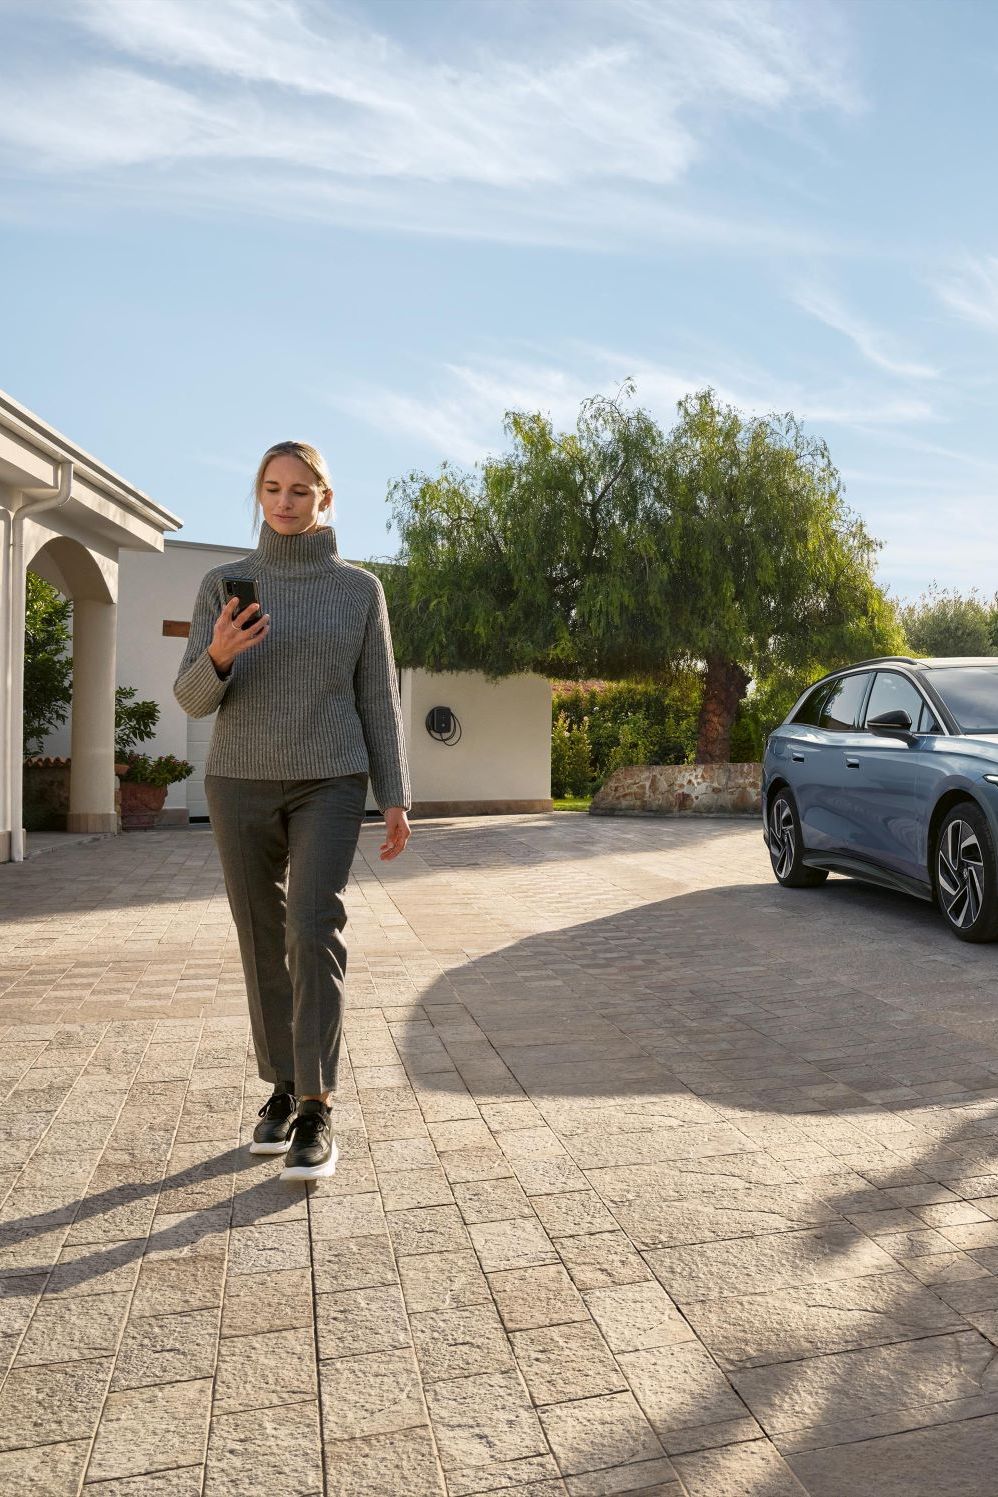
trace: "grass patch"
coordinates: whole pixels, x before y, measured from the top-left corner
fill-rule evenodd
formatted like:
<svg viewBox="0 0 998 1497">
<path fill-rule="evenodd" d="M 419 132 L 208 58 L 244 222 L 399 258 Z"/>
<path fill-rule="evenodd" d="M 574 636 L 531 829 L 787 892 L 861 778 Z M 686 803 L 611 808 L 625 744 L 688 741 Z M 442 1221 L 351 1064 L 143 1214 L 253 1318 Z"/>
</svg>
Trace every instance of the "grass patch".
<svg viewBox="0 0 998 1497">
<path fill-rule="evenodd" d="M 590 806 L 592 797 L 566 797 L 553 799 L 553 810 L 558 811 L 588 811 Z"/>
</svg>

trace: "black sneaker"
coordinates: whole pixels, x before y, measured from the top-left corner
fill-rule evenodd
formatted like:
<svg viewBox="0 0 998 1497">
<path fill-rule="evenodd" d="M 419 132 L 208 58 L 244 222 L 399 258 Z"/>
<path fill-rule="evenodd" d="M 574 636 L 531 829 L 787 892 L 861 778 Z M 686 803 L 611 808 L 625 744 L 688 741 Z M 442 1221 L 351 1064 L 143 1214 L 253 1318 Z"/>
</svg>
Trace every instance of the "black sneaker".
<svg viewBox="0 0 998 1497">
<path fill-rule="evenodd" d="M 261 1122 L 256 1125 L 249 1151 L 256 1154 L 282 1154 L 289 1148 L 290 1134 L 297 1106 L 295 1097 L 286 1090 L 276 1090 L 259 1111 Z"/>
<path fill-rule="evenodd" d="M 337 1148 L 332 1138 L 330 1126 L 330 1109 L 318 1099 L 308 1099 L 302 1102 L 290 1129 L 292 1140 L 280 1178 L 284 1180 L 307 1180 L 330 1175 L 336 1170 Z"/>
</svg>

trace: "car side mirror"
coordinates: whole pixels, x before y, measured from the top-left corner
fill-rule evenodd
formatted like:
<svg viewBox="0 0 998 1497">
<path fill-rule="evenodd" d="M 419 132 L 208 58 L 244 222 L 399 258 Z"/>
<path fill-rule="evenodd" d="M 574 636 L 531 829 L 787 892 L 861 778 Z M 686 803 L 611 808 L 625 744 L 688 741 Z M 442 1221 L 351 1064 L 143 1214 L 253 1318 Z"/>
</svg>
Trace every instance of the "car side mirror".
<svg viewBox="0 0 998 1497">
<path fill-rule="evenodd" d="M 912 722 L 910 717 L 904 710 L 896 709 L 881 714 L 876 717 L 867 720 L 866 726 L 868 730 L 880 736 L 891 737 L 898 737 L 906 739 L 912 737 Z"/>
</svg>

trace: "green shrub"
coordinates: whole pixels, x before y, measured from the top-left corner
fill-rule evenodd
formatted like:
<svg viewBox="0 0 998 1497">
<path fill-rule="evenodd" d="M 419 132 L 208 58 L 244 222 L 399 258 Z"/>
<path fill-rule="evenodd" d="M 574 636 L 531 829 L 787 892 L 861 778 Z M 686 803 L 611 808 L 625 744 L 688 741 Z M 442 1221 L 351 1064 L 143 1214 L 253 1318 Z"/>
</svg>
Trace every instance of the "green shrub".
<svg viewBox="0 0 998 1497">
<path fill-rule="evenodd" d="M 739 705 L 731 731 L 729 757 L 731 763 L 756 763 L 761 761 L 765 737 L 761 729 L 758 713 L 752 698 L 745 698 Z"/>
<path fill-rule="evenodd" d="M 592 753 L 588 729 L 588 719 L 584 717 L 577 727 L 569 731 L 566 788 L 569 795 L 582 797 L 590 792 L 593 778 Z"/>
<path fill-rule="evenodd" d="M 164 787 L 187 778 L 194 773 L 194 768 L 191 764 L 172 755 L 161 756 L 154 759 L 148 756 L 134 753 L 125 756 L 124 762 L 128 767 L 123 777 L 136 782 L 160 787 Z"/>
<path fill-rule="evenodd" d="M 555 715 L 552 728 L 551 757 L 551 791 L 553 799 L 561 799 L 566 795 L 569 749 L 569 728 L 567 718 L 562 711 Z"/>
<path fill-rule="evenodd" d="M 615 768 L 634 763 L 684 763 L 695 758 L 697 720 L 703 685 L 696 671 L 679 673 L 665 684 L 632 682 L 610 683 L 556 683 L 553 698 L 553 724 L 564 718 L 564 728 L 555 727 L 552 742 L 553 784 L 554 766 L 570 740 L 571 731 L 585 727 L 589 745 L 590 783 L 598 787 Z"/>
<path fill-rule="evenodd" d="M 634 714 L 620 724 L 618 740 L 616 744 L 611 750 L 607 760 L 607 775 L 611 774 L 616 769 L 629 766 L 649 764 L 652 759 L 652 745 L 653 737 L 652 728 L 644 714 L 639 712 Z"/>
<path fill-rule="evenodd" d="M 115 758 L 121 763 L 137 743 L 146 741 L 153 736 L 160 717 L 160 708 L 154 700 L 135 701 L 136 688 L 118 687 L 115 693 Z"/>
<path fill-rule="evenodd" d="M 47 736 L 66 721 L 72 698 L 72 659 L 69 649 L 71 638 L 69 626 L 73 606 L 57 589 L 29 569 L 26 576 L 23 736 L 24 755 L 40 754 Z"/>
<path fill-rule="evenodd" d="M 575 734 L 584 729 L 588 742 L 590 786 L 597 789 L 615 769 L 631 765 L 692 763 L 696 760 L 697 728 L 703 688 L 702 675 L 694 669 L 680 673 L 663 684 L 635 682 L 609 683 L 553 683 L 552 794 L 560 798 L 567 793 L 572 752 L 582 757 L 581 748 L 573 748 Z M 777 672 L 754 683 L 740 705 L 732 728 L 730 758 L 733 763 L 760 762 L 766 737 L 783 720 L 803 690 L 826 671 L 825 665 L 815 664 L 798 672 Z"/>
<path fill-rule="evenodd" d="M 573 726 L 563 712 L 555 716 L 552 729 L 551 774 L 552 797 L 559 800 L 567 795 L 584 796 L 589 792 L 593 775 L 588 727 L 584 717 L 578 726 Z"/>
<path fill-rule="evenodd" d="M 998 629 L 998 597 L 986 598 L 973 589 L 966 595 L 955 589 L 943 589 L 933 584 L 916 601 L 901 607 L 901 619 L 910 649 L 918 656 L 989 656 L 998 653 Z"/>
</svg>

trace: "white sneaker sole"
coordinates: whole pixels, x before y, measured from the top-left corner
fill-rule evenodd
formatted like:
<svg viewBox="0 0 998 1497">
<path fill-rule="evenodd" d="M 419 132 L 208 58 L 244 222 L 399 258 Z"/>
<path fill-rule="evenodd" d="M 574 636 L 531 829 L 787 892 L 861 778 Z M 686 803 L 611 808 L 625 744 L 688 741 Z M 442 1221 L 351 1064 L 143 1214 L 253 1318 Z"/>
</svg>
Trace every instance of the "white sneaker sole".
<svg viewBox="0 0 998 1497">
<path fill-rule="evenodd" d="M 282 1170 L 279 1178 L 283 1181 L 307 1180 L 327 1177 L 335 1172 L 338 1156 L 338 1150 L 334 1142 L 330 1158 L 322 1164 L 317 1166 L 294 1166 L 286 1167 Z"/>
<path fill-rule="evenodd" d="M 286 1153 L 290 1146 L 290 1139 L 282 1142 L 266 1143 L 252 1141 L 249 1147 L 249 1152 L 260 1155 L 273 1155 Z"/>
</svg>

